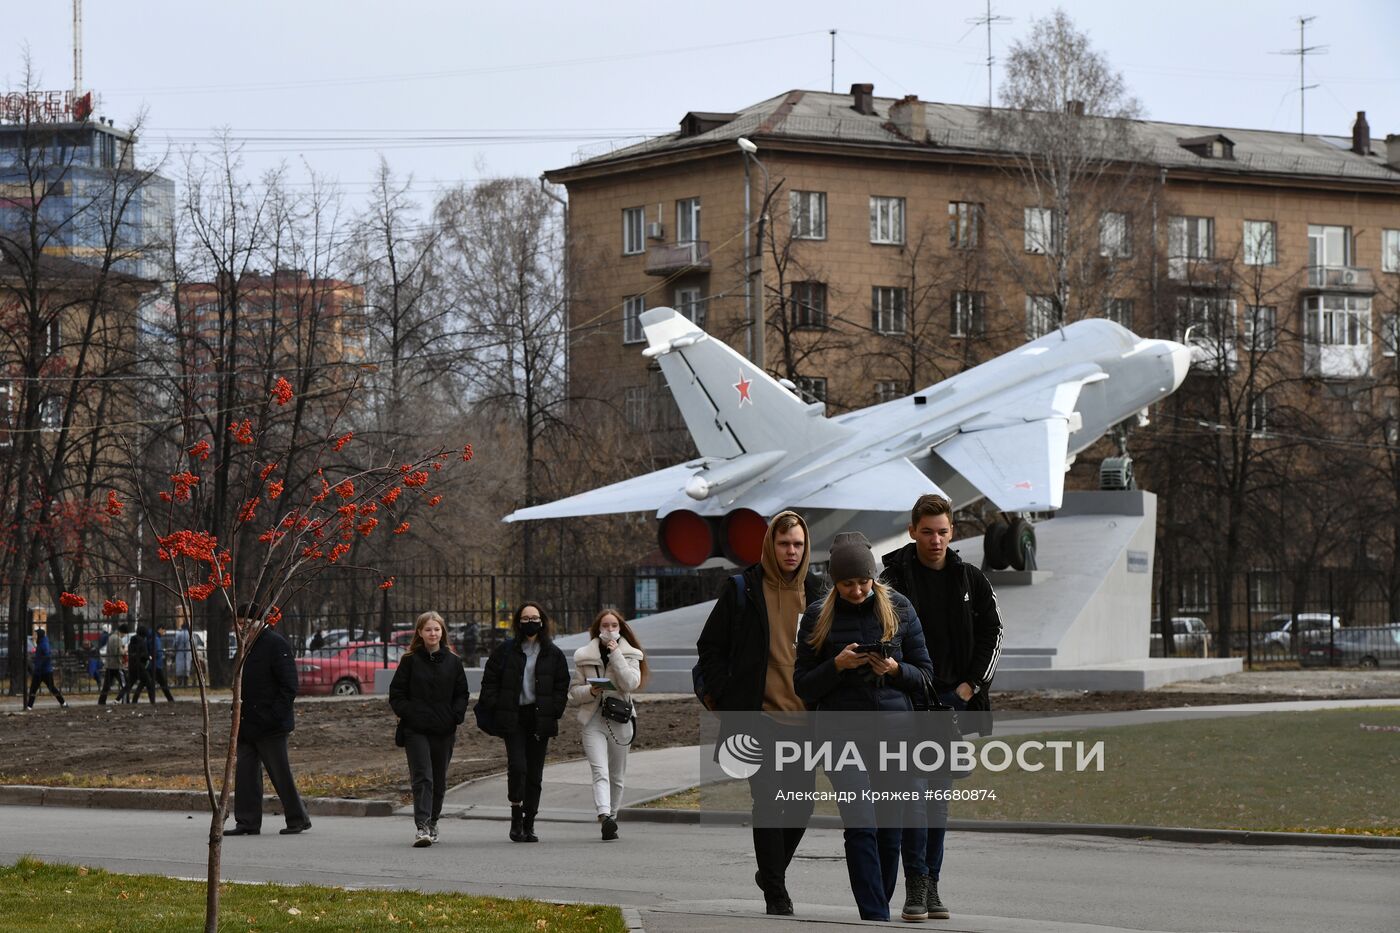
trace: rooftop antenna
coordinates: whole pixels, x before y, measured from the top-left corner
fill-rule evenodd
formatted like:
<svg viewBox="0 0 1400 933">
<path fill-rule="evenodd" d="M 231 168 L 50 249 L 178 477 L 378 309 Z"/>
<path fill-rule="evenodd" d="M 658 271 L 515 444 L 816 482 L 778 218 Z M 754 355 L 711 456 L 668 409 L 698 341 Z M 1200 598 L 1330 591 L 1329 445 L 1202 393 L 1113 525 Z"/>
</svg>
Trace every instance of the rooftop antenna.
<svg viewBox="0 0 1400 933">
<path fill-rule="evenodd" d="M 836 29 L 829 30 L 831 51 L 830 54 L 830 93 L 834 94 L 835 84 L 836 39 L 837 33 Z"/>
<path fill-rule="evenodd" d="M 993 105 L 993 67 L 995 59 L 992 53 L 992 26 L 1011 23 L 1013 19 L 993 13 L 990 0 L 986 0 L 985 15 L 966 20 L 971 26 L 986 26 L 987 53 L 985 63 L 987 70 L 987 106 L 990 111 Z"/>
<path fill-rule="evenodd" d="M 75 101 L 82 95 L 83 78 L 82 73 L 82 0 L 73 0 L 73 97 Z"/>
<path fill-rule="evenodd" d="M 1295 55 L 1299 58 L 1299 85 L 1300 125 L 1299 136 L 1300 140 L 1305 139 L 1305 91 L 1317 88 L 1318 84 L 1306 85 L 1305 76 L 1305 60 L 1308 55 L 1319 54 L 1326 54 L 1330 46 L 1324 45 L 1307 46 L 1305 42 L 1305 26 L 1317 17 L 1299 15 L 1297 19 L 1300 34 L 1299 45 L 1296 49 L 1286 49 L 1274 54 Z"/>
</svg>

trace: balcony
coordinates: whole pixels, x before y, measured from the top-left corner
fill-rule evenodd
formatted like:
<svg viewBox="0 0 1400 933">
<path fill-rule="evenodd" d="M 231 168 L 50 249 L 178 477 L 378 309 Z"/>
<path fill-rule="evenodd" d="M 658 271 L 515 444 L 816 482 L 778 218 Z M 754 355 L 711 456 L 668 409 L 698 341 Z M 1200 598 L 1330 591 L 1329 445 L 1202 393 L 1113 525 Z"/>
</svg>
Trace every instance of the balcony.
<svg viewBox="0 0 1400 933">
<path fill-rule="evenodd" d="M 1329 292 L 1373 295 L 1376 290 L 1372 273 L 1370 269 L 1345 266 L 1309 266 L 1308 270 L 1307 281 L 1302 290 L 1306 293 Z"/>
<path fill-rule="evenodd" d="M 1306 375 L 1326 379 L 1353 379 L 1366 377 L 1370 375 L 1372 351 L 1369 344 L 1358 346 L 1323 344 L 1308 340 L 1304 345 L 1304 371 Z"/>
<path fill-rule="evenodd" d="M 711 264 L 708 241 L 688 241 L 649 246 L 646 254 L 645 271 L 647 275 L 666 276 L 691 272 L 707 272 L 711 270 Z"/>
</svg>

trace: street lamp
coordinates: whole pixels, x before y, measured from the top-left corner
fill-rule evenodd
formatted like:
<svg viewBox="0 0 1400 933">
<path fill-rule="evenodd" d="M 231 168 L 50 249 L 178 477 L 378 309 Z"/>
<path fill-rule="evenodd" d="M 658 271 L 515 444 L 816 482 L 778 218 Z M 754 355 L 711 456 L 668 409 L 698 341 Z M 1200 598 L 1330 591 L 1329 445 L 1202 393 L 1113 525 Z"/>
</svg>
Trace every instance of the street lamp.
<svg viewBox="0 0 1400 933">
<path fill-rule="evenodd" d="M 746 319 L 748 330 L 749 358 L 760 371 L 765 371 L 765 339 L 764 316 L 761 310 L 762 290 L 762 263 L 758 264 L 760 311 L 755 317 L 753 302 L 751 228 L 752 230 L 750 160 L 758 166 L 764 177 L 764 207 L 766 208 L 769 183 L 768 170 L 756 156 L 759 147 L 747 137 L 740 137 L 736 140 L 738 148 L 744 153 L 744 174 L 745 178 L 744 199 L 745 220 L 744 235 L 744 290 Z M 760 222 L 760 248 L 762 226 Z"/>
</svg>

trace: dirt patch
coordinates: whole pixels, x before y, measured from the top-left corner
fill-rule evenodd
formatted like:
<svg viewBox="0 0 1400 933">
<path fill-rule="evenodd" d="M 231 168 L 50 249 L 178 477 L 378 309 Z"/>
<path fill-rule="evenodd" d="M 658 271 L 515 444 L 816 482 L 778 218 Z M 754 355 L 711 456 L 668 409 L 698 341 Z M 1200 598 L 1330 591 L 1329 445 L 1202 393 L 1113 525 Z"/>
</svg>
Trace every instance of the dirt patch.
<svg viewBox="0 0 1400 933">
<path fill-rule="evenodd" d="M 197 703 L 97 707 L 88 701 L 63 712 L 43 702 L 33 713 L 0 713 L 0 783 L 36 783 L 71 786 L 203 789 L 199 734 L 201 717 Z M 381 697 L 301 701 L 297 705 L 297 727 L 288 744 L 300 787 L 306 795 L 404 799 L 409 787 L 404 752 L 393 745 L 394 718 Z M 1088 712 L 1313 699 L 1400 698 L 1400 671 L 1295 671 L 1251 672 L 1144 692 L 1082 692 L 993 693 L 994 708 L 1007 711 Z M 641 697 L 637 750 L 697 743 L 699 732 L 698 704 L 689 696 Z M 449 779 L 454 783 L 504 770 L 504 750 L 500 740 L 481 734 L 471 719 L 459 730 Z M 582 757 L 578 722 L 571 712 L 562 719 L 560 736 L 550 746 L 551 761 Z M 227 734 L 228 705 L 220 702 L 211 707 L 211 723 L 216 749 Z M 223 765 L 220 757 L 215 764 L 216 780 Z"/>
</svg>

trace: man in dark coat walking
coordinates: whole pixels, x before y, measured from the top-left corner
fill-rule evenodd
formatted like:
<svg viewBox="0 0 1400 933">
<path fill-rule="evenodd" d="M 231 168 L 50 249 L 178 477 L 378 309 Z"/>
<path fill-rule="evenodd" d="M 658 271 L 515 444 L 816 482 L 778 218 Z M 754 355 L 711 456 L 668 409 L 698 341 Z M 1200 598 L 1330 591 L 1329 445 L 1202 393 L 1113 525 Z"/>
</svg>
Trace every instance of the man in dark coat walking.
<svg viewBox="0 0 1400 933">
<path fill-rule="evenodd" d="M 920 497 L 913 507 L 908 532 L 913 542 L 883 557 L 883 581 L 911 601 L 921 622 L 934 671 L 932 690 L 939 702 L 958 711 L 973 711 L 982 724 L 969 729 L 971 717 L 965 717 L 964 731 L 987 732 L 990 715 L 989 690 L 999 658 L 1002 629 L 994 591 L 981 570 L 963 561 L 949 546 L 953 538 L 952 507 L 947 499 L 931 493 Z M 928 919 L 946 919 L 950 915 L 938 892 L 947 826 L 946 801 L 930 801 L 926 825 L 905 829 L 904 848 L 906 878 L 927 872 L 927 884 L 910 887 L 924 895 Z M 906 902 L 906 916 L 917 906 Z"/>
<path fill-rule="evenodd" d="M 298 690 L 297 674 L 291 646 L 281 634 L 263 622 L 260 606 L 248 605 L 241 608 L 236 623 L 241 629 L 256 627 L 242 672 L 242 704 L 237 738 L 234 813 L 236 825 L 225 836 L 259 835 L 262 820 L 263 774 L 265 770 L 281 802 L 286 823 L 280 834 L 296 834 L 310 829 L 312 824 L 296 787 L 288 756 L 287 738 L 294 728 L 293 704 Z"/>
<path fill-rule="evenodd" d="M 128 680 L 125 702 L 140 703 L 142 690 L 148 691 L 150 703 L 155 704 L 155 689 L 149 665 L 151 660 L 150 649 L 146 634 L 147 629 L 137 628 L 132 634 L 127 646 Z"/>
</svg>

